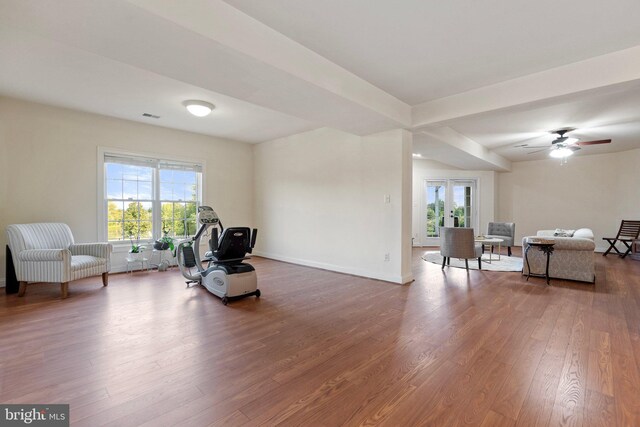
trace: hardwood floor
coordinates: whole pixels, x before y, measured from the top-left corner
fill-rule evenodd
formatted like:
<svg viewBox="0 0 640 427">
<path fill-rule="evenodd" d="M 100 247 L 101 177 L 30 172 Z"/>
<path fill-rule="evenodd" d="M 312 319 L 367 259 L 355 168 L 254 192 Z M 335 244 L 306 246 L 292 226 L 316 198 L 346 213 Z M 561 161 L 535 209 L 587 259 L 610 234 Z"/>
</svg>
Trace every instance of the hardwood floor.
<svg viewBox="0 0 640 427">
<path fill-rule="evenodd" d="M 99 277 L 69 284 L 69 299 L 61 300 L 58 285 L 30 285 L 26 297 L 0 296 L 0 403 L 70 403 L 73 426 L 121 426 L 294 425 L 317 426 L 359 425 L 596 426 L 639 426 L 640 418 L 640 262 L 596 254 L 597 280 L 595 285 L 553 280 L 549 287 L 539 277 L 528 282 L 518 274 L 445 268 L 420 260 L 423 249 L 415 249 L 413 262 L 416 281 L 407 287 L 262 259 L 253 258 L 263 296 L 258 300 L 252 297 L 225 305 L 198 286 L 187 290 L 178 271 L 111 275 L 109 287 L 103 287 Z"/>
</svg>

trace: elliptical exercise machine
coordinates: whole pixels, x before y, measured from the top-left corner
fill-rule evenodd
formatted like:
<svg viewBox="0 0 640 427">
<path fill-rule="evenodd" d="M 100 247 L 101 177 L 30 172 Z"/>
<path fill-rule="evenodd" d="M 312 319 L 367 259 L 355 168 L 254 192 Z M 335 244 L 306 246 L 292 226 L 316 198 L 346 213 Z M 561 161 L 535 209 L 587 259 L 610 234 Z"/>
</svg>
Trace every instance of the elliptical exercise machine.
<svg viewBox="0 0 640 427">
<path fill-rule="evenodd" d="M 257 279 L 254 267 L 241 261 L 248 259 L 247 253 L 251 253 L 255 245 L 257 234 L 257 229 L 251 230 L 247 227 L 232 227 L 225 229 L 215 211 L 209 206 L 198 206 L 197 219 L 200 227 L 194 238 L 190 241 L 179 244 L 177 250 L 177 262 L 182 274 L 187 280 L 187 288 L 193 283 L 202 285 L 211 293 L 221 298 L 224 305 L 229 302 L 230 298 L 254 295 L 258 298 L 261 293 L 257 286 Z M 209 250 L 205 254 L 204 260 L 200 256 L 200 240 L 211 226 L 211 236 L 209 240 Z M 206 270 L 202 265 L 203 261 L 208 263 Z M 195 267 L 196 271 L 192 272 Z"/>
</svg>

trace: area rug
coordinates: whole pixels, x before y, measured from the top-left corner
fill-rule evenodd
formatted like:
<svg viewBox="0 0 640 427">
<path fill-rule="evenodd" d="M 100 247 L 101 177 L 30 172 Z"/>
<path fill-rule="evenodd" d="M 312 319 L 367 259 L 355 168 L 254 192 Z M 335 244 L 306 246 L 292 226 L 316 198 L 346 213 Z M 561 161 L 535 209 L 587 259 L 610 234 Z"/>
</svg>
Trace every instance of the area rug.
<svg viewBox="0 0 640 427">
<path fill-rule="evenodd" d="M 489 263 L 489 254 L 484 254 L 482 258 L 482 270 L 493 271 L 504 271 L 511 272 L 522 271 L 523 263 L 522 258 L 514 256 L 509 257 L 503 254 L 498 262 L 497 255 L 493 253 L 493 259 L 491 263 Z M 442 261 L 443 259 L 439 251 L 427 251 L 422 257 L 423 260 L 436 264 L 442 265 Z M 464 259 L 457 259 L 452 257 L 450 260 L 450 267 L 465 268 L 465 264 Z M 477 259 L 468 259 L 469 269 L 477 270 L 478 266 Z"/>
</svg>

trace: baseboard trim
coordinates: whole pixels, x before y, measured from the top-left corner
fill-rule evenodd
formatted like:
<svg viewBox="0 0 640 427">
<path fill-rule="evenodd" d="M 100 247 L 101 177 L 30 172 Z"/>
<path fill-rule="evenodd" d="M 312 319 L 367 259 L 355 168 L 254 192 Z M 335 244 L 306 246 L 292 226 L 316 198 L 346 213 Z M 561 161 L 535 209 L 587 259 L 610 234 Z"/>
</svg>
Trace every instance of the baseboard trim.
<svg viewBox="0 0 640 427">
<path fill-rule="evenodd" d="M 336 272 L 338 273 L 367 278 L 378 280 L 395 284 L 405 284 L 411 282 L 413 278 L 412 274 L 401 276 L 395 276 L 376 274 L 372 274 L 368 272 L 357 269 L 350 268 L 332 264 L 313 261 L 260 251 L 254 251 L 253 255 L 274 260 L 288 263 L 298 265 Z"/>
<path fill-rule="evenodd" d="M 402 275 L 402 284 L 408 284 L 414 281 L 414 279 L 413 274 Z"/>
<path fill-rule="evenodd" d="M 6 278 L 0 278 L 0 288 L 2 288 L 6 287 Z"/>
</svg>

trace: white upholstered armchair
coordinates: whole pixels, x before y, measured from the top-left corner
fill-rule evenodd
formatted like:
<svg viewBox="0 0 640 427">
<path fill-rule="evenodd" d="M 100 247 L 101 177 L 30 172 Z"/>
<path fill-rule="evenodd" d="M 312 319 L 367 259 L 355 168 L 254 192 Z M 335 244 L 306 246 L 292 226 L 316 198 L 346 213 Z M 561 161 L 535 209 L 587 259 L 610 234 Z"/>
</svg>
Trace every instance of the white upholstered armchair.
<svg viewBox="0 0 640 427">
<path fill-rule="evenodd" d="M 107 243 L 95 243 L 75 244 L 70 228 L 64 223 L 34 223 L 32 224 L 16 224 L 7 226 L 8 243 L 11 250 L 17 279 L 20 283 L 19 296 L 24 296 L 28 282 L 42 282 L 61 283 L 62 298 L 66 298 L 68 294 L 68 282 L 90 276 L 102 275 L 103 286 L 107 286 L 110 267 L 110 257 L 112 246 Z"/>
</svg>

